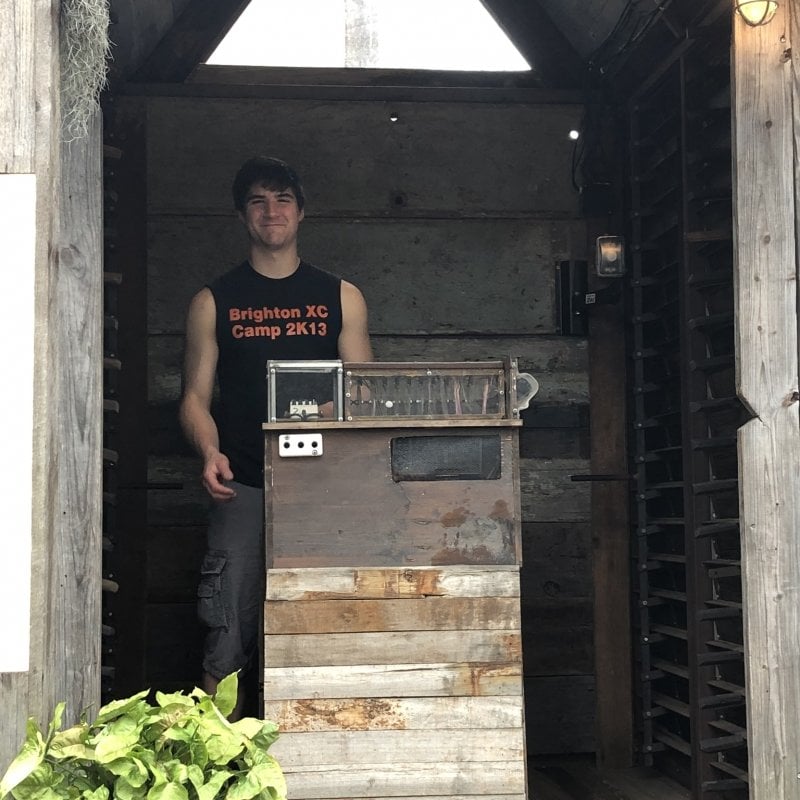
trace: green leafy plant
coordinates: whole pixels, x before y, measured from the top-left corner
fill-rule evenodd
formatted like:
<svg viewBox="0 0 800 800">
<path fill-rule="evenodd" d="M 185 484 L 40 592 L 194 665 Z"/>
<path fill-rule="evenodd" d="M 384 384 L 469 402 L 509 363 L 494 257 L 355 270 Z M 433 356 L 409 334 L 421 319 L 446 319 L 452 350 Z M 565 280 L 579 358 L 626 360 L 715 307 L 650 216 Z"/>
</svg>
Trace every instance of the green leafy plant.
<svg viewBox="0 0 800 800">
<path fill-rule="evenodd" d="M 146 702 L 147 691 L 105 705 L 91 724 L 84 719 L 77 725 L 60 731 L 65 704 L 58 705 L 45 737 L 33 719 L 28 721 L 25 743 L 0 782 L 0 800 L 10 795 L 17 800 L 142 800 L 252 800 L 285 800 L 286 786 L 279 764 L 267 751 L 279 734 L 275 723 L 248 717 L 232 723 L 227 720 L 236 703 L 238 680 L 235 673 L 221 680 L 213 697 L 197 688 L 190 693 L 156 693 L 156 706 Z"/>
</svg>

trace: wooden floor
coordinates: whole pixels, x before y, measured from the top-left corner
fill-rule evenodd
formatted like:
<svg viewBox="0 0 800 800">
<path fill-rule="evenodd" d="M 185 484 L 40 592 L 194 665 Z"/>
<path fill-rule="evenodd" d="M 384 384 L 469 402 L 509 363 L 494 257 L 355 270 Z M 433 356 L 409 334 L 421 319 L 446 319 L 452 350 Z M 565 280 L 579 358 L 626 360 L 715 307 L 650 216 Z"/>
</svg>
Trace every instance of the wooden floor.
<svg viewBox="0 0 800 800">
<path fill-rule="evenodd" d="M 690 800 L 690 792 L 672 780 L 652 770 L 642 767 L 600 772 L 595 768 L 593 756 L 571 756 L 567 757 L 542 757 L 529 760 L 528 769 L 529 800 Z"/>
</svg>

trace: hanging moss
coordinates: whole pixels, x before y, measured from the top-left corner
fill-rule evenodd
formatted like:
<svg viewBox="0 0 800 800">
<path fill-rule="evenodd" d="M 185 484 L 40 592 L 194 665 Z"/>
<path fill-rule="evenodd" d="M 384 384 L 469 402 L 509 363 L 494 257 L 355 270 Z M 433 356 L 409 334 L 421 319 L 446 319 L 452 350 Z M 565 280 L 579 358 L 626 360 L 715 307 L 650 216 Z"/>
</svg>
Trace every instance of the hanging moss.
<svg viewBox="0 0 800 800">
<path fill-rule="evenodd" d="M 87 136 L 89 122 L 98 107 L 100 93 L 106 84 L 107 62 L 110 55 L 109 28 L 109 0 L 62 0 L 61 9 L 60 45 L 61 49 L 61 88 L 62 128 L 65 141 L 71 141 Z"/>
</svg>

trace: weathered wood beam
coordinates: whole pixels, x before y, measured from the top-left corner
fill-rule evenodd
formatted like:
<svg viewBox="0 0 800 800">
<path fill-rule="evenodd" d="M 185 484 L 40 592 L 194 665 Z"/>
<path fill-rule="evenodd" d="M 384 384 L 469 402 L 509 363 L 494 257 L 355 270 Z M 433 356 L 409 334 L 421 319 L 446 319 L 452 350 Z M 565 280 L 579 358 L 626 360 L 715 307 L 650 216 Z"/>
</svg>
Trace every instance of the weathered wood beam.
<svg viewBox="0 0 800 800">
<path fill-rule="evenodd" d="M 100 673 L 102 546 L 103 252 L 103 209 L 102 122 L 99 108 L 94 114 L 85 137 L 61 144 L 61 182 L 58 202 L 60 214 L 54 298 L 49 325 L 54 342 L 58 379 L 50 408 L 59 455 L 57 506 L 50 579 L 60 591 L 48 613 L 52 634 L 52 679 L 58 699 L 67 700 L 69 720 L 75 722 L 86 708 L 96 712 L 100 697 Z"/>
<path fill-rule="evenodd" d="M 626 480 L 610 478 L 591 482 L 592 553 L 594 596 L 594 628 L 596 691 L 596 758 L 598 766 L 608 768 L 623 768 L 631 766 L 633 759 L 633 707 L 630 606 L 630 530 L 628 516 L 630 486 Z M 626 370 L 625 319 L 620 304 L 594 307 L 589 318 L 589 364 L 591 473 L 600 476 L 624 476 L 628 470 L 626 442 Z M 600 220 L 590 220 L 590 229 L 596 236 L 607 232 Z M 592 289 L 598 288 L 603 282 L 592 276 L 589 283 Z"/>
<path fill-rule="evenodd" d="M 534 73 L 540 77 L 544 85 L 553 88 L 579 88 L 583 86 L 586 75 L 586 69 L 582 59 L 537 0 L 528 0 L 524 4 L 514 0 L 480 0 L 484 6 L 530 65 Z"/>
<path fill-rule="evenodd" d="M 735 18 L 733 41 L 734 194 L 737 382 L 739 395 L 755 417 L 739 431 L 740 511 L 748 729 L 750 800 L 788 800 L 796 797 L 800 759 L 800 660 L 800 493 L 800 432 L 798 384 L 798 314 L 797 181 L 800 174 L 795 147 L 800 131 L 797 55 L 791 53 L 792 40 L 800 42 L 800 0 L 787 0 L 769 25 L 754 28 Z"/>
<path fill-rule="evenodd" d="M 55 363 L 52 340 L 48 322 L 54 265 L 52 259 L 58 216 L 57 189 L 59 177 L 58 112 L 59 72 L 59 3 L 54 0 L 11 0 L 0 5 L 0 46 L 6 57 L 0 73 L 0 92 L 4 99 L 0 113 L 0 180 L 7 175 L 34 175 L 36 187 L 36 235 L 34 264 L 16 264 L 14 268 L 35 270 L 35 304 L 28 310 L 34 320 L 34 389 L 32 445 L 32 475 L 19 475 L 20 484 L 32 489 L 30 597 L 19 597 L 20 604 L 30 604 L 30 643 L 28 672 L 0 673 L 0 706 L 3 710 L 3 723 L 0 727 L 0 774 L 16 753 L 25 734 L 26 717 L 33 716 L 42 721 L 50 714 L 55 697 L 50 670 L 52 663 L 50 615 L 57 592 L 50 576 L 56 499 L 51 489 L 57 474 L 58 448 L 54 433 L 52 389 Z M 8 531 L 11 536 L 28 532 Z"/>
<path fill-rule="evenodd" d="M 127 84 L 119 88 L 118 94 L 146 97 L 242 98 L 287 100 L 296 99 L 330 101 L 336 100 L 375 101 L 390 103 L 458 102 L 465 103 L 577 105 L 584 99 L 577 90 L 499 85 L 468 85 L 453 83 L 449 85 L 406 85 L 401 81 L 387 86 L 329 82 L 324 83 L 314 82 L 324 79 L 310 76 L 310 82 L 302 83 L 277 75 L 272 83 L 272 76 L 261 76 L 252 74 L 267 68 L 223 67 L 200 66 L 190 82 L 183 84 Z M 352 69 L 355 74 L 368 71 Z M 469 79 L 476 73 L 464 73 Z"/>
<path fill-rule="evenodd" d="M 284 67 L 202 64 L 192 73 L 190 84 L 220 84 L 243 85 L 316 87 L 325 88 L 340 86 L 363 88 L 503 88 L 535 89 L 541 86 L 536 77 L 527 72 L 452 70 L 420 70 L 400 68 L 373 68 Z M 131 91 L 138 93 L 140 87 L 134 86 Z M 548 90 L 540 90 L 544 95 Z"/>
<path fill-rule="evenodd" d="M 101 562 L 101 408 L 102 262 L 100 134 L 99 112 L 91 122 L 89 136 L 70 144 L 62 143 L 59 107 L 60 72 L 59 49 L 60 2 L 7 2 L 0 11 L 0 40 L 13 63 L 2 73 L 4 95 L 13 98 L 11 116 L 0 116 L 0 149 L 3 174 L 33 174 L 36 185 L 36 236 L 34 265 L 18 265 L 35 270 L 35 297 L 30 313 L 34 326 L 34 394 L 32 444 L 32 475 L 19 475 L 19 481 L 32 480 L 31 569 L 31 598 L 20 598 L 20 603 L 30 602 L 30 647 L 28 671 L 0 675 L 0 707 L 4 708 L 0 742 L 0 772 L 9 761 L 24 737 L 26 716 L 46 724 L 57 702 L 66 701 L 68 722 L 99 703 Z"/>
<path fill-rule="evenodd" d="M 250 0 L 192 0 L 132 78 L 133 82 L 167 82 L 180 83 L 186 80 L 193 70 L 206 59 L 226 34 L 247 5 Z"/>
</svg>

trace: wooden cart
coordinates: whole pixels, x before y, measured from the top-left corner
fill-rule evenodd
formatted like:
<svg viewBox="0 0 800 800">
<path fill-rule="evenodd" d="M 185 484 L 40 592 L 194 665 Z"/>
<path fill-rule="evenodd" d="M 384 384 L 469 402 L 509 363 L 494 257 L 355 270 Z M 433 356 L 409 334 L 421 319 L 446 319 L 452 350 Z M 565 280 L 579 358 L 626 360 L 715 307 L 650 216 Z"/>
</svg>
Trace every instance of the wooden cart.
<svg viewBox="0 0 800 800">
<path fill-rule="evenodd" d="M 267 588 L 264 615 L 264 711 L 283 731 L 273 750 L 286 773 L 291 800 L 318 798 L 460 797 L 524 800 L 526 785 L 519 590 L 520 537 L 517 386 L 524 379 L 528 395 L 536 381 L 517 374 L 513 362 L 484 363 L 327 365 L 332 378 L 336 421 L 316 420 L 306 399 L 291 406 L 299 419 L 282 421 L 273 408 L 264 427 L 267 552 Z"/>
</svg>

